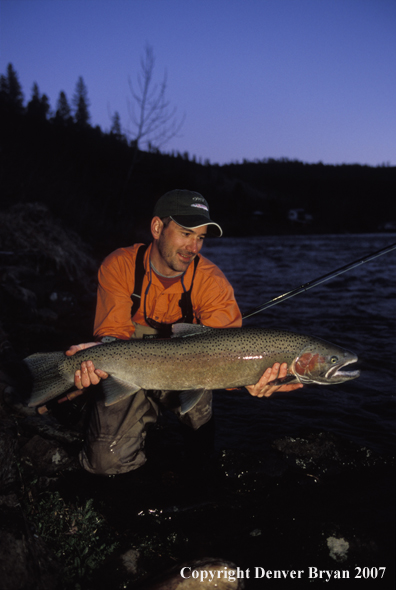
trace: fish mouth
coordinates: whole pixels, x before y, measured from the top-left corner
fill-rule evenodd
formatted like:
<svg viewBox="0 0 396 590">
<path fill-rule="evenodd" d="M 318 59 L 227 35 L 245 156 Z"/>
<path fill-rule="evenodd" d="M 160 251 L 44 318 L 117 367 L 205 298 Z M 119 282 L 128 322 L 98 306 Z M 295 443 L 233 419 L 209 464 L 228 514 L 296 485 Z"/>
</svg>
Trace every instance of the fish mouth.
<svg viewBox="0 0 396 590">
<path fill-rule="evenodd" d="M 354 379 L 360 376 L 360 370 L 352 370 L 345 371 L 343 370 L 346 366 L 357 362 L 358 358 L 356 356 L 343 362 L 341 365 L 332 367 L 325 375 L 325 379 L 333 383 L 338 383 Z"/>
</svg>

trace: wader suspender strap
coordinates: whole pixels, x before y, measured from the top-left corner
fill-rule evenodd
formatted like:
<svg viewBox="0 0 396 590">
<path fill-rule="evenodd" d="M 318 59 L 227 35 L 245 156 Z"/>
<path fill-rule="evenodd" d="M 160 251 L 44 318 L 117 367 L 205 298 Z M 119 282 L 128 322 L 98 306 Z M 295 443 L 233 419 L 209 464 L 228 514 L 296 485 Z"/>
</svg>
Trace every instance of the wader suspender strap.
<svg viewBox="0 0 396 590">
<path fill-rule="evenodd" d="M 144 244 L 139 247 L 136 257 L 135 266 L 135 278 L 134 291 L 131 296 L 132 302 L 131 315 L 131 319 L 140 308 L 142 286 L 145 273 L 144 262 L 144 255 L 148 247 L 149 246 Z"/>
<path fill-rule="evenodd" d="M 182 318 L 176 323 L 185 323 L 192 324 L 194 316 L 193 312 L 193 308 L 191 298 L 191 294 L 196 271 L 198 265 L 199 259 L 198 255 L 194 259 L 194 268 L 193 275 L 190 288 L 188 291 L 183 292 L 181 298 L 179 302 L 179 306 L 181 307 L 182 313 Z"/>
<path fill-rule="evenodd" d="M 136 257 L 135 266 L 135 280 L 134 291 L 131 297 L 132 301 L 131 316 L 132 318 L 138 310 L 140 306 L 143 281 L 145 273 L 144 262 L 144 255 L 149 245 L 143 245 L 139 247 Z M 179 302 L 182 312 L 182 317 L 178 322 L 189 323 L 193 323 L 193 319 L 194 317 L 191 296 L 196 269 L 200 258 L 197 255 L 194 260 L 194 270 L 190 288 L 189 290 L 183 293 Z"/>
</svg>

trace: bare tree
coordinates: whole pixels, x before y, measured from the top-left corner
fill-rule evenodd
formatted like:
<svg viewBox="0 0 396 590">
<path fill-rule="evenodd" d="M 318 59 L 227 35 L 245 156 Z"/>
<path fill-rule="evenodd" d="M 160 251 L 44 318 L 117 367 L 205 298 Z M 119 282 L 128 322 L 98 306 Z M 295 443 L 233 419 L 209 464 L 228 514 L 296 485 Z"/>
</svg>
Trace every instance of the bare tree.
<svg viewBox="0 0 396 590">
<path fill-rule="evenodd" d="M 140 62 L 141 70 L 137 77 L 138 86 L 136 90 L 129 78 L 129 84 L 132 100 L 128 100 L 128 107 L 129 115 L 134 127 L 133 133 L 129 133 L 132 137 L 132 143 L 138 149 L 143 143 L 148 150 L 160 148 L 178 134 L 184 122 L 184 115 L 179 121 L 176 114 L 177 108 L 170 108 L 170 102 L 166 99 L 167 81 L 167 74 L 165 73 L 161 83 L 155 83 L 153 77 L 155 62 L 153 48 L 147 44 Z"/>
</svg>

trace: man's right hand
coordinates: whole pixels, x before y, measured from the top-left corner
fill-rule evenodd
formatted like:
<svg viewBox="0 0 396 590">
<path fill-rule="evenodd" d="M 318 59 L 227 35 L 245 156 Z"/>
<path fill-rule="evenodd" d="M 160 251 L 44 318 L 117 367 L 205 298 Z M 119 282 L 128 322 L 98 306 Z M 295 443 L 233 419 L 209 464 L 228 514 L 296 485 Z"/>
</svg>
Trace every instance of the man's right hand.
<svg viewBox="0 0 396 590">
<path fill-rule="evenodd" d="M 92 385 L 97 385 L 101 379 L 105 379 L 109 376 L 107 373 L 99 369 L 95 369 L 93 362 L 89 360 L 81 363 L 81 369 L 75 372 L 74 383 L 77 389 L 82 390 Z M 73 356 L 77 352 L 103 343 L 99 342 L 90 342 L 71 346 L 69 350 L 65 351 L 67 356 Z"/>
</svg>

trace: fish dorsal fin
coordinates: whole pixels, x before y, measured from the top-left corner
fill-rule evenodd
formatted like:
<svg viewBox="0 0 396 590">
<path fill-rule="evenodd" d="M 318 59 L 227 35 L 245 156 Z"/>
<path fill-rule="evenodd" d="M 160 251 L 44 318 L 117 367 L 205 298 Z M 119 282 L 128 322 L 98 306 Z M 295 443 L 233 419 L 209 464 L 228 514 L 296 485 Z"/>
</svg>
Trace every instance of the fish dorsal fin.
<svg viewBox="0 0 396 590">
<path fill-rule="evenodd" d="M 110 376 L 102 381 L 105 400 L 105 406 L 109 406 L 114 404 L 124 399 L 137 392 L 141 387 L 132 383 L 124 381 L 120 379 L 113 376 L 109 375 Z"/>
<path fill-rule="evenodd" d="M 205 333 L 216 329 L 198 324 L 177 323 L 172 325 L 172 337 L 184 337 L 193 336 Z"/>
</svg>

